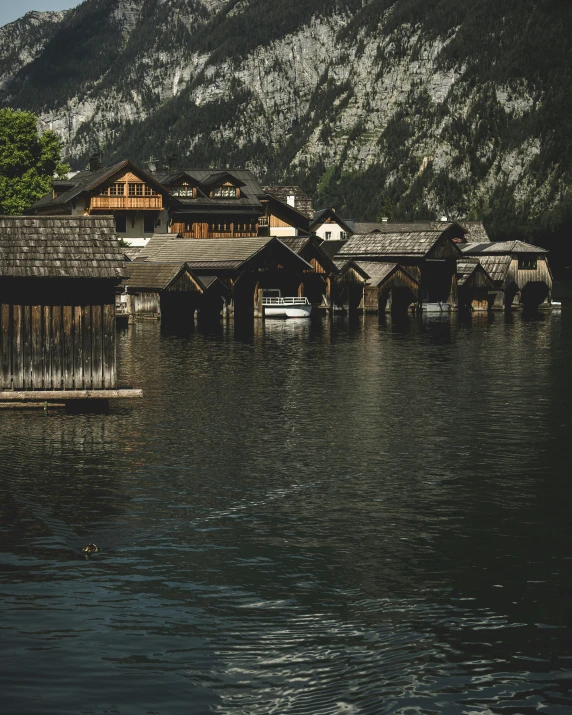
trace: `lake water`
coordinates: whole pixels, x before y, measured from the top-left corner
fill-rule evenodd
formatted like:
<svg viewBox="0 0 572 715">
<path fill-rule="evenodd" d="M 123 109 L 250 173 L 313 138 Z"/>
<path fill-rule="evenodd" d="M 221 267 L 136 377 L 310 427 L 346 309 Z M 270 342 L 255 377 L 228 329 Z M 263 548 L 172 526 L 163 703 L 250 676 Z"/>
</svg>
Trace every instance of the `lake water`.
<svg viewBox="0 0 572 715">
<path fill-rule="evenodd" d="M 156 323 L 141 323 L 118 335 L 122 383 L 144 388 L 144 400 L 112 407 L 109 415 L 67 415 L 57 410 L 0 412 L 0 605 L 0 710 L 8 715 L 101 713 L 178 715 L 216 713 L 239 715 L 413 714 L 572 713 L 572 666 L 570 609 L 572 552 L 570 480 L 572 312 L 532 317 L 495 315 L 460 323 L 457 317 L 399 323 L 377 319 L 270 322 L 236 334 L 229 326 L 211 334 L 166 335 Z M 80 549 L 94 541 L 101 551 L 87 560 Z"/>
</svg>

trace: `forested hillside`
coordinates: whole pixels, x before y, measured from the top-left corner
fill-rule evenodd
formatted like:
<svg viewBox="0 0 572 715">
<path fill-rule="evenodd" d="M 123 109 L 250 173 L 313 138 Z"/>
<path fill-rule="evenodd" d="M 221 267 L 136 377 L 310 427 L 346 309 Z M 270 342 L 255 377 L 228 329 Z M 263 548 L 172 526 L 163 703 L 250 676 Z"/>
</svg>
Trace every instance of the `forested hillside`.
<svg viewBox="0 0 572 715">
<path fill-rule="evenodd" d="M 314 195 L 317 206 L 333 205 L 347 217 L 374 219 L 383 207 L 399 218 L 452 217 L 484 217 L 491 232 L 498 237 L 518 235 L 543 243 L 564 243 L 572 229 L 572 97 L 572 5 L 561 0 L 259 0 L 87 0 L 78 8 L 30 27 L 26 56 L 14 67 L 13 49 L 2 40 L 10 26 L 0 30 L 0 101 L 5 105 L 33 110 L 62 136 L 72 165 L 83 166 L 90 151 L 98 147 L 106 161 L 127 156 L 139 162 L 177 152 L 186 163 L 197 166 L 247 165 L 266 183 L 297 182 Z"/>
</svg>

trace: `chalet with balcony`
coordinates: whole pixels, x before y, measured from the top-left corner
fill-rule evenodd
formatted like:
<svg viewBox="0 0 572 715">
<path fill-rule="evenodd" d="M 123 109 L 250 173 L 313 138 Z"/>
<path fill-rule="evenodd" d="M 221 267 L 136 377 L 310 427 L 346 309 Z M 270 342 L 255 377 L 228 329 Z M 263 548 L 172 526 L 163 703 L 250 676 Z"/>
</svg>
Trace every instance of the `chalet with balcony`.
<svg viewBox="0 0 572 715">
<path fill-rule="evenodd" d="M 97 156 L 92 156 L 88 170 L 79 172 L 64 181 L 54 181 L 52 192 L 43 197 L 31 206 L 27 213 L 35 215 L 82 215 L 86 216 L 113 215 L 117 236 L 133 246 L 143 246 L 154 233 L 167 230 L 169 192 L 149 173 L 127 160 L 105 167 L 101 165 Z"/>
<path fill-rule="evenodd" d="M 169 194 L 170 216 L 170 225 L 169 232 L 177 234 L 185 238 L 245 238 L 258 236 L 259 226 L 259 218 L 264 212 L 261 201 L 264 197 L 264 191 L 249 170 L 210 170 L 176 169 L 171 161 L 170 168 L 162 172 L 155 172 L 154 177 Z"/>
</svg>

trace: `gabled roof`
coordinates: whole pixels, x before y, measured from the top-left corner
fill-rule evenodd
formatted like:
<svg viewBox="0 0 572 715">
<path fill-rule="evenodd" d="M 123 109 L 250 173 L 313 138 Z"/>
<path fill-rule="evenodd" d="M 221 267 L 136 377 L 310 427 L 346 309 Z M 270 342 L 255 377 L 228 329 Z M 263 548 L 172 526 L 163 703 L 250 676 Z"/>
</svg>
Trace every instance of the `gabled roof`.
<svg viewBox="0 0 572 715">
<path fill-rule="evenodd" d="M 225 174 L 232 176 L 237 185 L 241 187 L 241 192 L 249 199 L 251 203 L 258 203 L 259 199 L 264 197 L 265 193 L 261 186 L 251 171 L 243 169 L 200 169 L 182 168 L 175 170 L 159 172 L 154 173 L 155 179 L 163 184 L 170 184 L 176 178 L 183 174 L 191 178 L 200 185 L 208 186 L 213 176 Z"/>
<path fill-rule="evenodd" d="M 280 237 L 281 242 L 288 246 L 292 250 L 300 256 L 305 252 L 308 259 L 308 253 L 313 251 L 315 256 L 319 257 L 321 264 L 332 273 L 338 273 L 338 269 L 331 257 L 323 250 L 324 241 L 322 241 L 315 236 L 309 236 L 305 237 Z"/>
<path fill-rule="evenodd" d="M 365 283 L 369 278 L 368 273 L 360 266 L 359 262 L 352 259 L 334 258 L 334 263 L 338 269 L 339 273 L 342 274 L 351 267 L 362 277 Z"/>
<path fill-rule="evenodd" d="M 111 178 L 120 171 L 128 168 L 141 177 L 160 194 L 167 194 L 166 189 L 156 179 L 154 175 L 139 167 L 127 159 L 120 162 L 91 171 L 90 170 L 80 171 L 71 178 L 65 181 L 65 185 L 72 185 L 66 191 L 55 198 L 52 198 L 52 193 L 47 194 L 31 206 L 29 210 L 40 208 L 63 206 L 83 193 L 92 191 Z"/>
<path fill-rule="evenodd" d="M 353 235 L 336 255 L 340 257 L 360 257 L 403 256 L 422 257 L 429 253 L 441 236 L 443 232 L 435 231 L 420 231 L 412 233 L 373 233 L 365 235 Z"/>
<path fill-rule="evenodd" d="M 453 225 L 453 222 L 429 221 L 384 221 L 380 222 L 355 222 L 354 227 L 354 233 L 364 234 L 373 232 L 390 233 L 412 233 L 420 231 L 426 232 L 431 231 L 437 231 L 441 233 Z"/>
<path fill-rule="evenodd" d="M 205 186 L 210 187 L 214 185 L 218 184 L 226 180 L 227 182 L 231 183 L 235 186 L 244 186 L 244 182 L 232 173 L 228 171 L 224 170 L 224 171 L 215 172 L 203 179 L 201 183 Z"/>
<path fill-rule="evenodd" d="M 504 281 L 511 263 L 512 259 L 510 255 L 504 254 L 506 255 L 483 255 L 479 256 L 479 262 L 493 281 L 503 282 Z"/>
<path fill-rule="evenodd" d="M 389 277 L 398 270 L 405 274 L 409 279 L 418 285 L 420 282 L 415 278 L 404 268 L 397 263 L 387 262 L 374 262 L 354 261 L 368 276 L 368 284 L 375 286 L 379 286 Z"/>
<path fill-rule="evenodd" d="M 520 254 L 524 253 L 533 254 L 548 254 L 547 250 L 537 246 L 519 241 L 507 241 L 503 242 L 493 242 L 474 244 L 471 243 L 461 247 L 464 254 L 477 255 L 491 255 L 514 254 Z"/>
<path fill-rule="evenodd" d="M 482 222 L 483 221 L 458 221 L 457 223 L 464 229 L 466 230 L 465 240 L 469 243 L 483 243 L 490 242 L 490 239 Z"/>
<path fill-rule="evenodd" d="M 310 242 L 310 236 L 301 237 L 297 236 L 292 237 L 280 237 L 281 242 L 288 246 L 293 252 L 300 253 Z"/>
<path fill-rule="evenodd" d="M 313 231 L 317 226 L 322 225 L 325 219 L 329 217 L 333 219 L 343 228 L 346 233 L 350 234 L 354 232 L 335 211 L 333 208 L 326 208 L 315 213 L 310 223 L 310 227 Z"/>
<path fill-rule="evenodd" d="M 310 197 L 298 186 L 265 186 L 263 190 L 282 203 L 290 206 L 309 219 L 313 219 L 314 211 Z M 288 198 L 294 196 L 294 206 L 288 203 Z"/>
<path fill-rule="evenodd" d="M 308 216 L 293 206 L 285 202 L 273 195 L 267 193 L 267 199 L 269 203 L 270 210 L 280 218 L 280 211 L 282 211 L 282 220 L 296 228 L 305 232 L 309 232 L 310 228 L 310 221 Z"/>
<path fill-rule="evenodd" d="M 166 175 L 162 175 L 161 179 L 161 183 L 164 185 L 169 186 L 182 179 L 185 178 L 189 179 L 192 185 L 198 185 L 199 183 L 198 179 L 191 174 L 191 173 L 184 170 L 179 170 Z"/>
<path fill-rule="evenodd" d="M 82 278 L 119 279 L 126 275 L 122 252 L 116 239 L 113 218 L 109 216 L 19 217 L 0 217 L 0 277 Z"/>
<path fill-rule="evenodd" d="M 159 246 L 153 247 L 152 260 L 159 262 L 187 263 L 191 268 L 215 269 L 237 269 L 273 243 L 277 243 L 294 258 L 301 263 L 303 268 L 312 268 L 309 264 L 276 238 L 264 238 L 203 239 L 184 239 L 179 238 L 167 239 Z M 150 240 L 146 247 L 147 250 L 151 242 Z"/>
<path fill-rule="evenodd" d="M 478 258 L 463 257 L 457 261 L 456 269 L 457 279 L 457 286 L 463 286 L 476 270 L 482 270 L 490 280 L 492 280 L 485 268 L 481 264 Z"/>
<path fill-rule="evenodd" d="M 122 281 L 122 285 L 131 288 L 143 288 L 151 290 L 163 290 L 169 286 L 181 273 L 187 270 L 186 266 L 177 264 L 140 261 L 134 261 L 129 264 L 127 268 L 128 277 Z"/>
<path fill-rule="evenodd" d="M 326 241 L 324 240 L 321 244 L 321 248 L 323 252 L 327 254 L 330 258 L 334 258 L 345 244 L 347 243 L 347 240 L 330 240 Z"/>
</svg>

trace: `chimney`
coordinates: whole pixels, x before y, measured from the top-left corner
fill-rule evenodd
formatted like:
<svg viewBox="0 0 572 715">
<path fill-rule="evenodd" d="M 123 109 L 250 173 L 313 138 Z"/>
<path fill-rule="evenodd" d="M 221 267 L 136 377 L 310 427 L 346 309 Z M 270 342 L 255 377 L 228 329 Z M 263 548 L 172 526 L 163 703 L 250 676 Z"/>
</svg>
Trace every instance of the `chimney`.
<svg viewBox="0 0 572 715">
<path fill-rule="evenodd" d="M 102 163 L 101 163 L 99 154 L 96 153 L 91 155 L 89 161 L 89 170 L 92 172 L 102 168 Z"/>
<path fill-rule="evenodd" d="M 290 206 L 295 207 L 295 195 L 289 195 L 288 194 L 286 203 Z"/>
<path fill-rule="evenodd" d="M 175 170 L 177 163 L 177 154 L 172 154 L 167 157 L 167 162 L 168 170 L 171 171 Z"/>
</svg>

